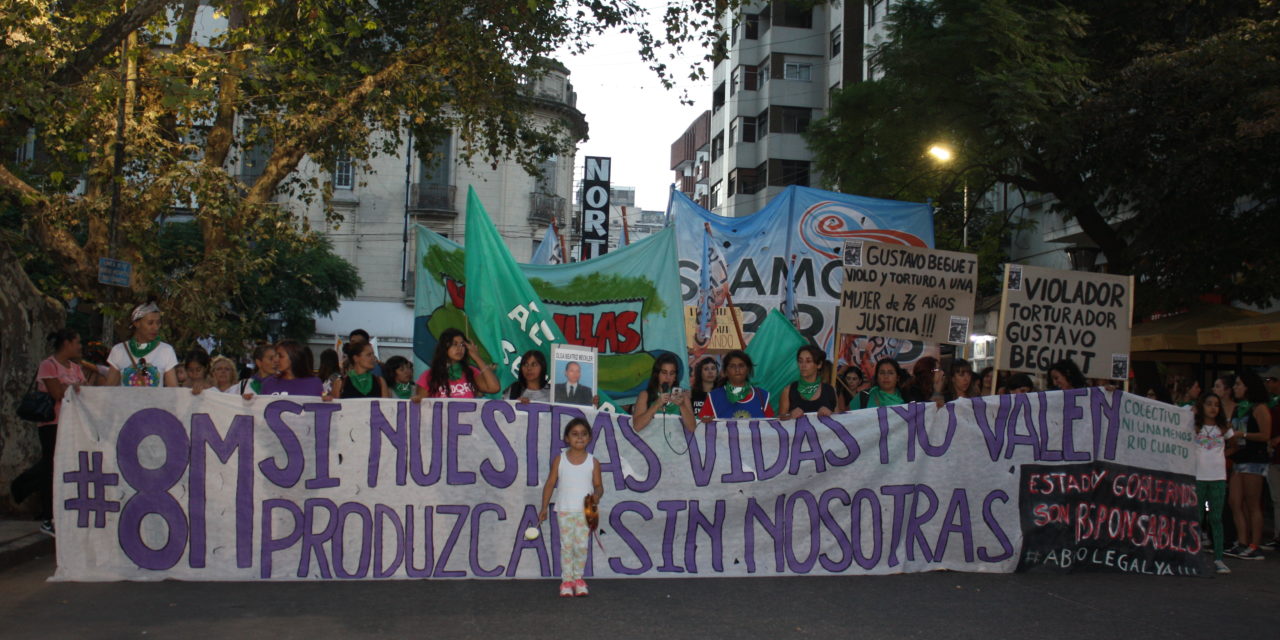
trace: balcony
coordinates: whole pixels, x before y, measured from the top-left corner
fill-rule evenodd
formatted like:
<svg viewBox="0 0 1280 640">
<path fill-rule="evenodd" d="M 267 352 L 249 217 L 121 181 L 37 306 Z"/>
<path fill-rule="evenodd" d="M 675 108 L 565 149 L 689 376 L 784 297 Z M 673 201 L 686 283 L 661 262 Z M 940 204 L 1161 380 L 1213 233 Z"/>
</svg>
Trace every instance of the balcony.
<svg viewBox="0 0 1280 640">
<path fill-rule="evenodd" d="M 455 205 L 456 186 L 452 185 L 430 184 L 416 183 L 411 186 L 409 213 L 424 215 L 424 217 L 445 218 L 453 218 L 458 214 Z"/>
<path fill-rule="evenodd" d="M 528 217 L 528 221 L 531 226 L 539 227 L 550 225 L 553 219 L 559 227 L 564 228 L 564 214 L 566 202 L 565 198 L 558 196 L 541 193 L 530 193 L 530 207 Z"/>
<path fill-rule="evenodd" d="M 694 174 L 695 182 L 699 184 L 707 184 L 710 173 L 710 163 L 704 161 L 696 166 Z"/>
</svg>

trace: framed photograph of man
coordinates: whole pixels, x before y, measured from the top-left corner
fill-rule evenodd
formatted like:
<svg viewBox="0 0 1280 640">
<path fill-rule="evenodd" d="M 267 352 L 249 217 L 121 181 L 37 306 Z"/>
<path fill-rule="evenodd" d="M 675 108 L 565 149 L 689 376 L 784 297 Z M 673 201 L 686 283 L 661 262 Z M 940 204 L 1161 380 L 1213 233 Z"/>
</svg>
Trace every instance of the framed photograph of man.
<svg viewBox="0 0 1280 640">
<path fill-rule="evenodd" d="M 595 348 L 572 345 L 556 344 L 552 348 L 552 394 L 551 401 L 555 403 L 594 406 L 598 379 L 597 352 Z"/>
</svg>

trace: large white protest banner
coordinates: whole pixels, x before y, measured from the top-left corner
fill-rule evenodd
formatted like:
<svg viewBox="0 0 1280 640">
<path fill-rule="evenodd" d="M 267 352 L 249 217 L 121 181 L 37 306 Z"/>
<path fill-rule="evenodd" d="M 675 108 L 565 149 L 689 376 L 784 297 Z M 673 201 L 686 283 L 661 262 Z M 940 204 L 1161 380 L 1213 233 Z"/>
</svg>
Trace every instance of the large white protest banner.
<svg viewBox="0 0 1280 640">
<path fill-rule="evenodd" d="M 1108 379 L 1127 379 L 1129 372 L 1129 346 L 1132 322 L 1133 276 L 1060 270 L 1022 265 L 1006 265 L 1000 316 L 1000 331 L 997 344 L 997 367 L 1001 370 L 1044 372 L 1054 363 L 1063 359 L 1072 359 L 1087 378 Z"/>
<path fill-rule="evenodd" d="M 839 331 L 845 334 L 881 336 L 935 343 L 966 344 L 969 338 L 977 288 L 977 255 L 863 240 L 846 240 L 842 254 L 845 280 L 838 308 Z"/>
<path fill-rule="evenodd" d="M 557 527 L 550 521 L 535 541 L 521 535 L 537 522 L 542 484 L 566 423 L 576 416 L 590 420 L 607 491 L 601 505 L 601 543 L 588 559 L 588 576 L 688 577 L 899 573 L 942 569 L 989 572 L 1036 568 L 1091 568 L 1153 574 L 1199 574 L 1201 566 L 1189 411 L 1120 392 L 1092 389 L 960 400 L 941 408 L 922 403 L 796 420 L 733 420 L 708 423 L 687 439 L 681 426 L 658 419 L 638 434 L 627 417 L 583 407 L 481 400 L 353 400 L 334 403 L 299 397 L 242 398 L 208 392 L 195 397 L 185 390 L 88 388 L 67 397 L 59 430 L 56 485 L 58 580 L 246 580 L 460 578 L 548 578 L 559 573 Z"/>
</svg>

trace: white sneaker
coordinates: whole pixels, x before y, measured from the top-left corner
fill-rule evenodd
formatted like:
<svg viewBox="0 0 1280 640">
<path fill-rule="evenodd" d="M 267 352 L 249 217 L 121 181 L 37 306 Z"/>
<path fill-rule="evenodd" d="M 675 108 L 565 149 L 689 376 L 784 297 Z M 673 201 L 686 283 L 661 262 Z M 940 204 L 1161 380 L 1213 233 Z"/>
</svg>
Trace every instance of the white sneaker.
<svg viewBox="0 0 1280 640">
<path fill-rule="evenodd" d="M 1215 572 L 1218 574 L 1231 574 L 1231 569 L 1221 560 L 1215 560 L 1214 562 Z"/>
</svg>

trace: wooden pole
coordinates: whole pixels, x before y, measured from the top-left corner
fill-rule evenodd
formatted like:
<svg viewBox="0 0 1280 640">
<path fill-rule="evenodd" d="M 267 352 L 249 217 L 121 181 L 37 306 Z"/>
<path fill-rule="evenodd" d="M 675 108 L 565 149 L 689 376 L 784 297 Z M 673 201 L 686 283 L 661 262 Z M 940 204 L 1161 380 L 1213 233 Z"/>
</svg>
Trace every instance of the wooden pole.
<svg viewBox="0 0 1280 640">
<path fill-rule="evenodd" d="M 1128 285 L 1129 298 L 1128 303 L 1129 311 L 1128 326 L 1131 335 L 1133 325 L 1133 320 L 1134 298 L 1135 294 L 1134 287 L 1134 277 L 1130 274 Z M 1130 358 L 1129 363 L 1128 370 L 1125 377 L 1123 387 L 1126 393 L 1130 392 L 1130 382 L 1132 375 L 1132 361 L 1131 356 L 1132 352 L 1130 347 L 1128 354 Z"/>
<path fill-rule="evenodd" d="M 990 391 L 990 395 L 995 395 L 998 384 L 998 379 L 1004 347 L 1004 340 L 1002 336 L 1006 315 L 1009 277 L 1011 265 L 1006 263 L 1001 286 L 1001 300 L 998 317 L 996 345 L 995 355 L 992 373 L 992 379 Z"/>
<path fill-rule="evenodd" d="M 563 235 L 558 228 L 555 217 L 553 215 L 551 222 L 553 232 L 558 240 L 560 245 L 561 251 L 560 264 L 566 264 L 570 261 L 564 236 Z"/>
</svg>

